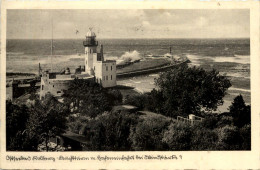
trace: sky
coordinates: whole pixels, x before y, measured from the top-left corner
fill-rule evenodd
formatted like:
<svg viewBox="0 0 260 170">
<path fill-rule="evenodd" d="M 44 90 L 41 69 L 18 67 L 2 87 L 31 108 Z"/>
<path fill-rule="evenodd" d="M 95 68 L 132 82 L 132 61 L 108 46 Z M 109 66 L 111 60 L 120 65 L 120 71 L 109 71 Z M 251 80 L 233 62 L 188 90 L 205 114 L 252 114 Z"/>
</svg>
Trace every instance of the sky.
<svg viewBox="0 0 260 170">
<path fill-rule="evenodd" d="M 246 9 L 223 9 L 219 10 L 209 9 L 177 9 L 140 9 L 136 10 L 132 9 L 123 10 L 107 9 L 67 10 L 23 10 L 9 9 L 7 12 L 7 39 L 47 39 L 51 38 L 51 30 L 53 30 L 53 39 L 63 39 L 61 38 L 70 39 L 84 38 L 90 27 L 96 34 L 98 38 L 249 38 L 250 34 L 250 12 Z M 75 33 L 77 29 L 79 33 Z"/>
</svg>

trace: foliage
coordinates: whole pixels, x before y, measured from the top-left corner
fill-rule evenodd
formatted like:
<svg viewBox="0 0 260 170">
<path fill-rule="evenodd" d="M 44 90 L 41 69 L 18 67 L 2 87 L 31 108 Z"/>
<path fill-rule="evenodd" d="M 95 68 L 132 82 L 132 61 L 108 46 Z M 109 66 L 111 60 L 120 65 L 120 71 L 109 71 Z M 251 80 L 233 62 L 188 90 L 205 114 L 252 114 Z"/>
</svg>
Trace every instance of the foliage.
<svg viewBox="0 0 260 170">
<path fill-rule="evenodd" d="M 103 88 L 98 84 L 94 82 L 81 79 L 75 79 L 70 85 L 69 89 L 65 92 L 63 96 L 65 105 L 69 106 L 72 113 L 79 113 L 93 118 L 100 114 L 101 114 L 105 111 L 110 111 L 113 105 L 120 103 L 121 103 L 122 99 L 122 97 L 121 93 L 117 90 L 113 89 L 111 90 L 107 90 Z"/>
<path fill-rule="evenodd" d="M 163 103 L 162 93 L 154 89 L 149 93 L 140 94 L 128 95 L 127 95 L 124 101 L 124 104 L 132 105 L 137 107 L 140 110 L 147 110 L 152 111 L 157 113 L 161 113 L 162 111 L 161 107 Z"/>
<path fill-rule="evenodd" d="M 121 93 L 118 89 L 108 89 L 105 94 L 109 102 L 109 105 L 113 106 L 116 105 L 123 103 L 122 102 L 123 97 Z"/>
<path fill-rule="evenodd" d="M 132 127 L 131 132 L 129 138 L 132 144 L 132 148 L 135 150 L 150 150 L 148 151 L 157 150 L 164 150 L 166 149 L 166 145 L 162 142 L 163 133 L 169 125 L 170 121 L 164 117 L 157 115 L 159 116 L 147 117 L 147 118 L 143 120 L 138 122 L 138 124 L 134 127 Z"/>
<path fill-rule="evenodd" d="M 215 150 L 217 149 L 217 145 L 216 141 L 218 140 L 218 135 L 216 131 L 216 130 L 209 129 L 201 126 L 202 125 L 197 125 L 193 127 L 192 128 L 191 145 L 190 151 L 191 150 Z"/>
<path fill-rule="evenodd" d="M 88 124 L 91 119 L 89 118 L 91 117 L 83 116 L 75 117 L 71 116 L 69 117 L 68 126 L 68 130 L 74 133 L 79 134 L 83 134 L 85 130 L 85 125 Z"/>
<path fill-rule="evenodd" d="M 162 141 L 166 143 L 169 147 L 169 150 L 189 150 L 191 147 L 191 137 L 192 133 L 191 128 L 189 125 L 184 123 L 179 122 L 177 123 L 173 123 L 169 126 L 167 131 L 165 131 L 163 137 Z"/>
<path fill-rule="evenodd" d="M 137 94 L 133 95 L 127 95 L 124 101 L 124 104 L 136 106 L 139 110 L 143 110 L 145 107 L 146 96 L 143 94 Z"/>
<path fill-rule="evenodd" d="M 242 96 L 243 95 L 238 95 L 240 96 L 235 97 L 234 101 L 233 101 L 231 106 L 229 108 L 230 112 L 234 119 L 234 125 L 240 127 L 240 128 L 247 124 L 249 124 L 251 121 L 251 107 L 246 105 Z"/>
<path fill-rule="evenodd" d="M 239 150 L 240 148 L 241 137 L 238 128 L 234 126 L 230 126 L 228 125 L 217 129 L 218 133 L 218 149 L 221 150 Z"/>
<path fill-rule="evenodd" d="M 223 104 L 223 98 L 225 95 L 227 90 L 231 85 L 230 81 L 224 76 L 220 75 L 218 71 L 214 70 L 208 71 L 203 70 L 205 69 L 194 67 L 190 68 L 186 65 L 177 67 L 169 71 L 161 73 L 159 78 L 155 80 L 155 82 L 158 88 L 159 94 L 162 93 L 163 101 L 162 109 L 164 114 L 168 116 L 175 117 L 179 115 L 186 116 L 192 113 L 196 115 L 200 115 L 201 108 L 204 108 L 209 111 L 210 110 L 215 110 L 219 105 Z"/>
<path fill-rule="evenodd" d="M 67 107 L 57 101 L 54 97 L 50 95 L 46 95 L 46 96 L 43 101 L 41 101 L 37 100 L 35 105 L 31 108 L 31 114 L 28 121 L 27 126 L 27 135 L 29 139 L 33 139 L 36 141 L 35 144 L 36 146 L 42 142 L 44 142 L 48 152 L 48 147 L 47 145 L 51 137 L 54 137 L 63 133 L 66 128 L 66 118 L 68 115 L 68 111 Z"/>
<path fill-rule="evenodd" d="M 227 125 L 232 126 L 234 125 L 234 120 L 232 116 L 223 116 L 221 117 L 220 117 L 219 121 L 217 123 L 217 127 L 223 127 Z"/>
<path fill-rule="evenodd" d="M 251 148 L 251 125 L 249 124 L 244 126 L 240 129 L 240 133 L 242 140 L 240 149 L 243 150 L 250 150 Z"/>
<path fill-rule="evenodd" d="M 30 114 L 29 111 L 29 109 L 24 105 L 20 106 L 12 104 L 12 102 L 8 101 L 6 103 L 6 140 L 7 150 L 22 150 L 24 149 L 23 140 L 24 136 L 23 135 L 26 128 L 26 124 Z"/>
<path fill-rule="evenodd" d="M 108 112 L 110 113 L 105 113 L 95 118 L 97 119 L 93 119 L 87 124 L 86 128 L 89 129 L 86 133 L 90 138 L 91 146 L 90 145 L 91 150 L 110 150 L 108 151 L 121 150 L 129 150 L 131 149 L 131 145 L 129 141 L 127 140 L 130 133 L 130 128 L 136 124 L 137 117 L 133 114 L 129 114 L 117 112 Z"/>
</svg>

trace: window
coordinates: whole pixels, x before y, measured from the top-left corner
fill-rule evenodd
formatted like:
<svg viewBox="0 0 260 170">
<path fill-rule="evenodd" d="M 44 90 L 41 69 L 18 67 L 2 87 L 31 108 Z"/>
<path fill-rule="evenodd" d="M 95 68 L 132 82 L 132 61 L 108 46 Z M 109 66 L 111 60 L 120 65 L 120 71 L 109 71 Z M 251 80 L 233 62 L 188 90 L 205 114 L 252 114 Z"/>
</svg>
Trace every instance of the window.
<svg viewBox="0 0 260 170">
<path fill-rule="evenodd" d="M 42 91 L 44 89 L 44 85 L 42 85 Z"/>
<path fill-rule="evenodd" d="M 105 80 L 105 76 L 104 75 L 103 80 Z"/>
<path fill-rule="evenodd" d="M 106 66 L 106 71 L 108 71 L 108 66 Z"/>
<path fill-rule="evenodd" d="M 111 76 L 111 81 L 112 79 L 112 74 Z"/>
<path fill-rule="evenodd" d="M 111 65 L 111 69 L 112 71 L 112 67 Z"/>
<path fill-rule="evenodd" d="M 106 76 L 106 80 L 108 80 L 108 76 Z"/>
<path fill-rule="evenodd" d="M 53 86 L 54 88 L 54 85 Z"/>
</svg>

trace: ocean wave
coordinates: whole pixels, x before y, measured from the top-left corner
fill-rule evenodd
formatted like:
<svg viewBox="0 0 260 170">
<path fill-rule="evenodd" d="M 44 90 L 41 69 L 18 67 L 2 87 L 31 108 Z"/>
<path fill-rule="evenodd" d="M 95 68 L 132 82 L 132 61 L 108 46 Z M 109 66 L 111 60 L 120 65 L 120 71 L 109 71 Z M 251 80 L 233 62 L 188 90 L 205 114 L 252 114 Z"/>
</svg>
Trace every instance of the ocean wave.
<svg viewBox="0 0 260 170">
<path fill-rule="evenodd" d="M 186 54 L 186 57 L 192 62 L 188 65 L 191 65 L 200 66 L 202 63 L 201 59 L 202 60 L 206 59 L 213 60 L 209 57 L 205 57 L 203 56 L 202 58 L 202 56 L 190 54 Z"/>
<path fill-rule="evenodd" d="M 250 64 L 250 56 L 248 55 L 234 55 L 234 57 L 218 56 L 213 57 L 207 56 L 202 56 L 191 54 L 186 54 L 186 55 L 191 62 L 195 64 L 201 64 L 203 60 L 208 60 L 214 62 L 229 62 L 241 64 Z"/>
<path fill-rule="evenodd" d="M 24 52 L 6 52 L 7 55 L 24 55 Z"/>
<path fill-rule="evenodd" d="M 118 60 L 117 64 L 122 64 L 122 65 L 127 63 L 128 62 L 133 62 L 137 61 L 141 59 L 140 53 L 137 51 L 135 50 L 131 52 L 125 52 L 122 56 L 117 59 Z"/>
<path fill-rule="evenodd" d="M 230 77 L 233 77 L 246 79 L 250 79 L 250 75 L 249 77 L 247 72 L 234 72 L 236 73 L 232 72 L 227 72 L 226 75 Z"/>
<path fill-rule="evenodd" d="M 212 58 L 214 61 L 215 62 L 229 62 L 243 64 L 250 64 L 250 56 L 248 55 L 234 55 L 234 57 L 230 57 L 220 56 Z"/>
<path fill-rule="evenodd" d="M 246 89 L 238 88 L 230 87 L 229 90 L 236 91 L 246 92 L 251 93 L 251 90 L 250 89 Z"/>
</svg>

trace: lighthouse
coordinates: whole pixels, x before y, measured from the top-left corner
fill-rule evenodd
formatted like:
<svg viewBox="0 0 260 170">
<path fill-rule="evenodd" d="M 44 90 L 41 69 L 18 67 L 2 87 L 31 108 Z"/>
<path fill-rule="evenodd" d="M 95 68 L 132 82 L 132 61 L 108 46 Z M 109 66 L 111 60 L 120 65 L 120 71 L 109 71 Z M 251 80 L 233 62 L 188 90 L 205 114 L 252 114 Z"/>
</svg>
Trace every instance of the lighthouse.
<svg viewBox="0 0 260 170">
<path fill-rule="evenodd" d="M 97 52 L 98 41 L 96 41 L 96 34 L 92 31 L 91 27 L 87 33 L 85 42 L 84 40 L 83 43 L 83 44 L 85 48 L 85 72 L 89 74 L 90 75 L 94 75 L 93 64 L 93 59 L 96 58 Z"/>
<path fill-rule="evenodd" d="M 99 44 L 97 40 L 96 42 L 96 34 L 92 31 L 91 27 L 87 33 L 85 42 L 84 40 L 83 43 L 84 48 L 85 46 L 85 73 L 91 76 L 95 76 L 95 81 L 100 84 L 104 87 L 111 87 L 116 86 L 116 61 L 112 60 L 104 60 L 103 49 L 103 45 L 100 45 L 100 49 L 98 52 L 97 48 Z"/>
</svg>

